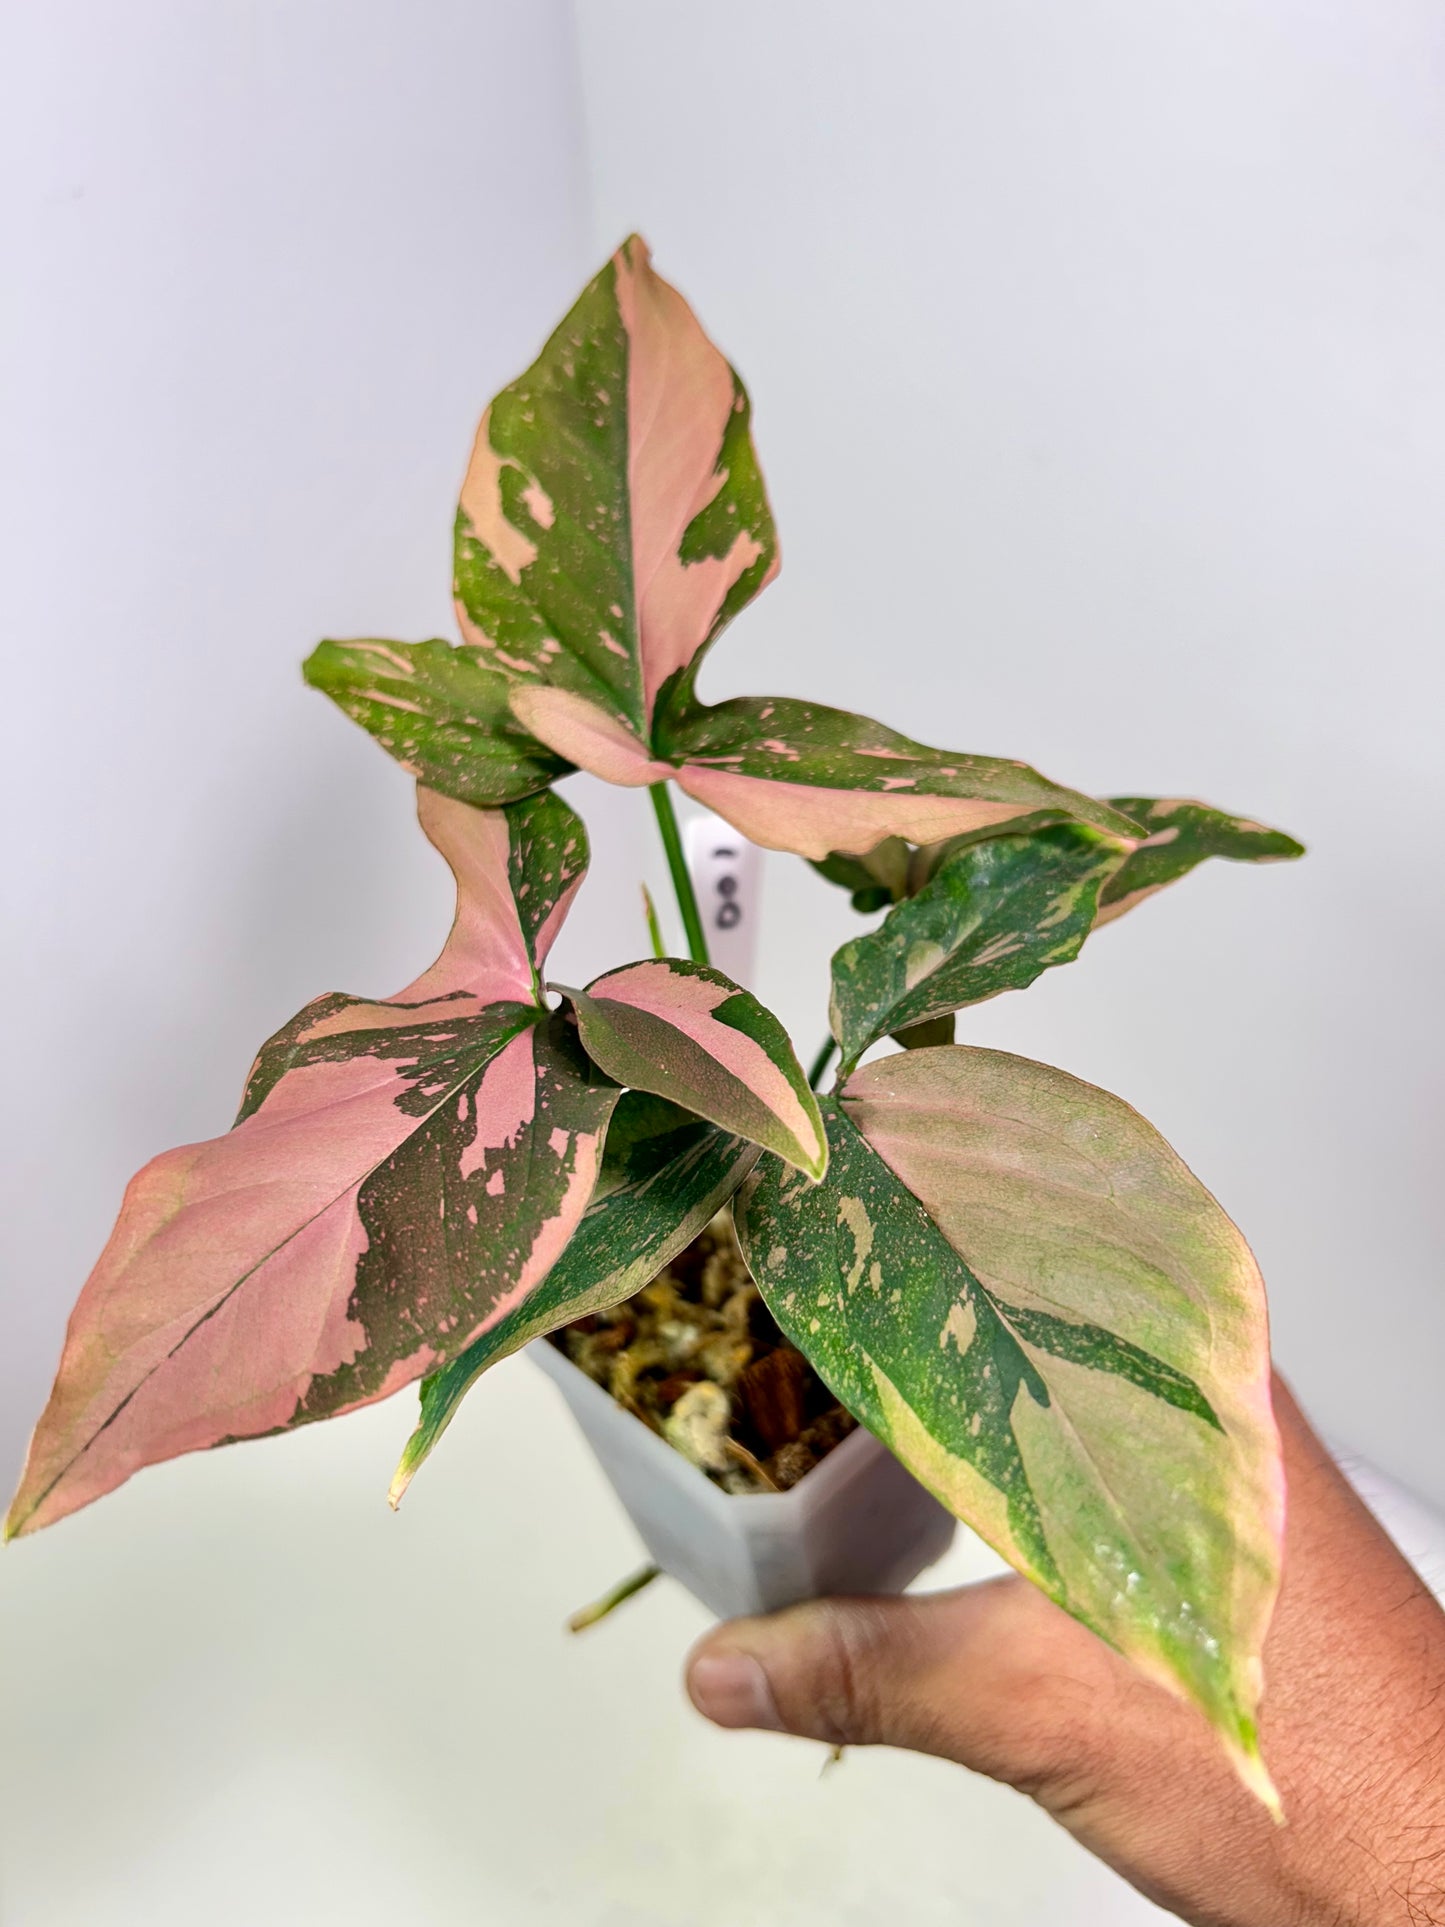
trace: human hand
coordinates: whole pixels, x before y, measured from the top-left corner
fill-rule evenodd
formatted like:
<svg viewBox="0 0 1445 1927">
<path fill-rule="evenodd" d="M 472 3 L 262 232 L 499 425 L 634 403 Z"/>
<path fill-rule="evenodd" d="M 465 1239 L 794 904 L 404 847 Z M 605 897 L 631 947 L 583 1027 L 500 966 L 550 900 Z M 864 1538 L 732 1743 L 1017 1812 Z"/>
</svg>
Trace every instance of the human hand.
<svg viewBox="0 0 1445 1927">
<path fill-rule="evenodd" d="M 775 1729 L 837 1744 L 890 1744 L 947 1757 L 1023 1791 L 1149 1898 L 1199 1927 L 1409 1927 L 1445 1921 L 1445 1614 L 1332 1462 L 1278 1377 L 1274 1397 L 1283 1440 L 1289 1495 L 1283 1586 L 1266 1648 L 1261 1743 L 1288 1815 L 1282 1828 L 1241 1788 L 1199 1714 L 1169 1697 L 1025 1581 L 1011 1576 L 943 1594 L 818 1601 L 713 1629 L 690 1654 L 687 1686 L 697 1709 L 721 1726 Z"/>
</svg>

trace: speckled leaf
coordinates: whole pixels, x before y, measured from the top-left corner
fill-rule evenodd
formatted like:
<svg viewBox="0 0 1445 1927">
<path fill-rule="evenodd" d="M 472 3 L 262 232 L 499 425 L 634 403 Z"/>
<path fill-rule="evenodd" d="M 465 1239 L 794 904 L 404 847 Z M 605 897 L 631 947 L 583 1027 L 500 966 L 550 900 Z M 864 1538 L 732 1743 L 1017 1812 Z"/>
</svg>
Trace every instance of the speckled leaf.
<svg viewBox="0 0 1445 1927">
<path fill-rule="evenodd" d="M 1103 804 L 1056 786 L 1021 764 L 933 751 L 863 718 L 815 705 L 750 698 L 708 709 L 694 700 L 700 657 L 730 618 L 770 580 L 779 566 L 777 538 L 752 443 L 747 393 L 678 292 L 652 271 L 646 246 L 634 235 L 590 283 L 531 368 L 497 397 L 482 420 L 458 508 L 454 581 L 463 639 L 510 680 L 510 711 L 524 730 L 562 759 L 612 782 L 641 786 L 671 777 L 758 843 L 824 859 L 831 851 L 866 852 L 891 835 L 922 843 L 985 827 L 1079 820 L 1128 835 L 1128 826 Z"/>
<path fill-rule="evenodd" d="M 564 990 L 574 1006 L 584 1049 L 619 1084 L 663 1096 L 722 1127 L 772 1151 L 815 1178 L 826 1168 L 827 1148 L 816 1099 L 781 1024 L 756 998 L 715 969 L 685 960 L 663 958 L 628 965 L 594 980 L 584 992 Z"/>
<path fill-rule="evenodd" d="M 529 796 L 570 771 L 571 765 L 531 737 L 515 722 L 508 708 L 508 678 L 485 666 L 481 651 L 435 639 L 413 644 L 366 639 L 322 642 L 302 668 L 306 681 L 326 694 L 428 788 L 477 806 L 496 806 Z"/>
<path fill-rule="evenodd" d="M 1095 921 L 1100 890 L 1125 858 L 1128 846 L 1081 825 L 1059 825 L 1026 835 L 996 837 L 961 847 L 948 857 L 918 894 L 896 905 L 877 929 L 844 945 L 833 955 L 830 1021 L 841 1048 L 844 1077 L 870 1043 L 1033 981 L 1047 968 L 1075 958 Z"/>
<path fill-rule="evenodd" d="M 1244 818 L 1230 816 L 1207 805 L 1187 799 L 1112 798 L 1112 806 L 1140 824 L 1148 834 L 1101 892 L 1098 923 L 1109 922 L 1212 856 L 1253 863 L 1288 860 L 1302 855 L 1305 847 L 1289 835 Z"/>
<path fill-rule="evenodd" d="M 592 1196 L 602 1135 L 618 1092 L 583 1056 L 568 1026 L 537 1001 L 537 970 L 586 865 L 586 841 L 576 816 L 551 794 L 491 812 L 421 792 L 421 820 L 457 877 L 457 917 L 439 961 L 397 997 L 377 1002 L 334 994 L 314 1001 L 265 1045 L 254 1063 L 237 1124 L 227 1136 L 163 1154 L 131 1181 L 117 1225 L 73 1313 L 60 1370 L 6 1524 L 8 1536 L 40 1528 L 109 1491 L 147 1463 L 363 1405 L 422 1375 L 511 1313 L 546 1276 Z"/>
<path fill-rule="evenodd" d="M 558 1261 L 535 1292 L 449 1364 L 422 1381 L 420 1422 L 405 1447 L 389 1496 L 395 1506 L 454 1415 L 464 1395 L 487 1368 L 533 1339 L 585 1315 L 611 1308 L 643 1287 L 700 1232 L 736 1189 L 759 1155 L 757 1147 L 653 1096 L 633 1090 L 620 1099 L 609 1126 L 602 1169 L 593 1201 Z"/>
<path fill-rule="evenodd" d="M 886 1057 L 853 1076 L 842 1099 L 824 1104 L 833 1153 L 826 1183 L 811 1188 L 765 1157 L 742 1189 L 736 1214 L 748 1263 L 778 1321 L 844 1402 L 950 1507 L 1050 1596 L 1212 1721 L 1248 1785 L 1274 1799 L 1257 1747 L 1260 1653 L 1277 1586 L 1284 1491 L 1271 1408 L 1264 1291 L 1248 1247 L 1221 1209 L 1147 1123 L 1119 1100 L 1052 1069 L 1001 1053 L 955 1047 Z"/>
<path fill-rule="evenodd" d="M 1054 784 L 1023 763 L 931 749 L 862 716 L 789 698 L 741 698 L 710 707 L 690 705 L 662 717 L 656 736 L 658 753 L 682 765 L 676 774 L 681 787 L 763 847 L 791 850 L 814 860 L 867 853 L 888 837 L 926 844 L 964 833 L 1032 827 L 1059 821 L 1081 821 L 1132 841 L 1136 826 L 1109 805 Z"/>
<path fill-rule="evenodd" d="M 483 418 L 460 499 L 455 542 L 456 595 L 463 636 L 515 682 L 513 710 L 525 724 L 574 762 L 593 769 L 598 754 L 643 766 L 654 703 L 662 685 L 682 677 L 729 619 L 772 577 L 778 566 L 776 535 L 751 441 L 747 394 L 680 294 L 652 271 L 647 247 L 634 235 L 594 278 L 527 372 L 499 394 Z"/>
</svg>

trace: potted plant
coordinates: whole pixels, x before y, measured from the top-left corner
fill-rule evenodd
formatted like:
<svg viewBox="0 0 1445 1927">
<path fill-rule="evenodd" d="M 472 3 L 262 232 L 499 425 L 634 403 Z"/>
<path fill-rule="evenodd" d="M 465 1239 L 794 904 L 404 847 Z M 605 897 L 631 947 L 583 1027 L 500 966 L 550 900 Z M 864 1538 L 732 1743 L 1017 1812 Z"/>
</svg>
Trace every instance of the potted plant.
<svg viewBox="0 0 1445 1927">
<path fill-rule="evenodd" d="M 321 996 L 261 1046 L 230 1132 L 159 1156 L 130 1183 L 116 1228 L 82 1293 L 5 1529 L 11 1537 L 51 1523 L 172 1455 L 335 1416 L 421 1380 L 421 1415 L 392 1488 L 398 1498 L 481 1371 L 529 1341 L 568 1327 L 583 1369 L 550 1355 L 605 1453 L 650 1457 L 633 1481 L 642 1514 L 676 1470 L 704 1541 L 776 1504 L 706 1486 L 749 1459 L 724 1371 L 677 1370 L 658 1437 L 610 1402 L 579 1343 L 627 1348 L 639 1291 L 688 1296 L 687 1267 L 730 1252 L 727 1210 L 747 1274 L 734 1333 L 801 1428 L 830 1399 L 861 1426 L 797 1486 L 781 1535 L 861 1548 L 923 1486 L 887 1577 L 895 1584 L 960 1517 L 1060 1604 L 1211 1720 L 1246 1783 L 1273 1801 L 1255 1737 L 1262 1642 L 1277 1589 L 1283 1497 L 1262 1283 L 1242 1235 L 1154 1130 L 1121 1100 L 1041 1063 L 953 1043 L 954 1013 L 1073 959 L 1092 931 L 1213 855 L 1260 861 L 1300 854 L 1290 837 L 1190 801 L 1083 795 L 1013 761 L 935 750 L 850 712 L 787 698 L 698 699 L 695 680 L 706 649 L 778 570 L 778 547 L 741 382 L 634 236 L 603 266 L 531 366 L 482 416 L 455 522 L 455 590 L 462 642 L 323 642 L 304 672 L 418 778 L 420 824 L 456 875 L 457 917 L 438 961 L 394 997 Z M 878 921 L 833 958 L 829 1045 L 806 1076 L 781 1025 L 752 993 L 713 968 L 670 797 L 674 784 L 760 846 L 798 854 Z M 546 955 L 588 865 L 586 832 L 552 785 L 577 768 L 652 794 L 690 954 L 626 961 L 576 988 L 548 984 Z M 787 1585 L 835 1583 L 840 1569 L 808 1554 Z"/>
</svg>

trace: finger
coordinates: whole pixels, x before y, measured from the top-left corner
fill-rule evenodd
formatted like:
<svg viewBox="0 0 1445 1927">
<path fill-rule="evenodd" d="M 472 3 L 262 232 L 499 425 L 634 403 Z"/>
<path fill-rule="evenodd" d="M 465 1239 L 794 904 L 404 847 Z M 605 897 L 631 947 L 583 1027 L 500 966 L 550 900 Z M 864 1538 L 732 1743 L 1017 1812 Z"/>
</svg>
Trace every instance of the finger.
<svg viewBox="0 0 1445 1927">
<path fill-rule="evenodd" d="M 1150 1897 L 1184 1917 L 1250 1923 L 1279 1918 L 1403 1919 L 1384 1902 L 1419 1874 L 1403 1868 L 1422 1814 L 1443 1811 L 1431 1776 L 1443 1763 L 1437 1707 L 1445 1702 L 1445 1618 L 1356 1497 L 1281 1384 L 1275 1390 L 1291 1492 L 1284 1589 L 1265 1653 L 1264 1745 L 1292 1823 L 1281 1831 L 1239 1784 L 1198 1712 L 1167 1696 L 1022 1580 L 1006 1579 L 953 1593 L 899 1598 L 824 1600 L 717 1628 L 693 1650 L 687 1682 L 696 1706 L 720 1725 L 772 1728 L 836 1743 L 885 1743 L 941 1755 L 1023 1790 Z"/>
<path fill-rule="evenodd" d="M 1088 1773 L 1105 1734 L 1118 1735 L 1120 1670 L 1112 1654 L 1023 1581 L 1007 1578 L 949 1593 L 904 1597 L 818 1600 L 773 1615 L 728 1623 L 703 1638 L 688 1660 L 687 1687 L 697 1709 L 719 1725 L 784 1731 L 837 1744 L 887 1744 L 937 1754 L 1029 1790 Z"/>
</svg>

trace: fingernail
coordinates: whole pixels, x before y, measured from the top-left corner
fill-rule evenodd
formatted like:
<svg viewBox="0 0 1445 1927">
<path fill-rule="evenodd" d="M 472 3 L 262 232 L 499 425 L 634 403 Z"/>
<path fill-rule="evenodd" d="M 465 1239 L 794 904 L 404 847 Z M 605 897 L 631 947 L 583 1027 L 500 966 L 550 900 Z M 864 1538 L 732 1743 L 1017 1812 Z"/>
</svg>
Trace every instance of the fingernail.
<svg viewBox="0 0 1445 1927">
<path fill-rule="evenodd" d="M 754 1656 L 732 1649 L 700 1655 L 689 1668 L 688 1679 L 689 1694 L 700 1713 L 722 1727 L 785 1731 L 765 1671 Z"/>
</svg>

